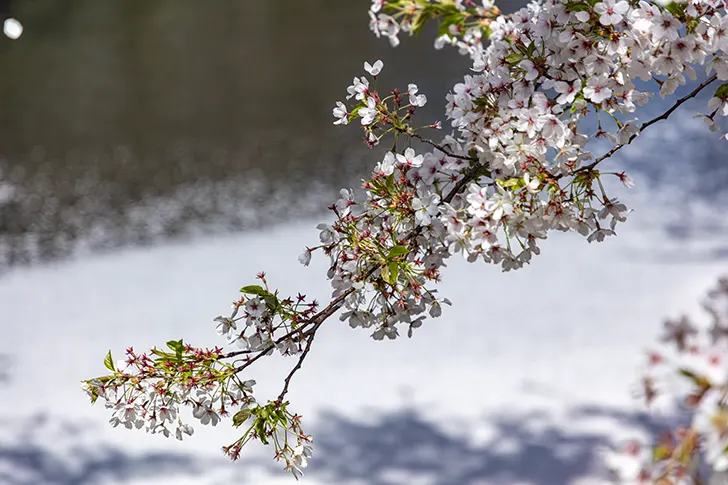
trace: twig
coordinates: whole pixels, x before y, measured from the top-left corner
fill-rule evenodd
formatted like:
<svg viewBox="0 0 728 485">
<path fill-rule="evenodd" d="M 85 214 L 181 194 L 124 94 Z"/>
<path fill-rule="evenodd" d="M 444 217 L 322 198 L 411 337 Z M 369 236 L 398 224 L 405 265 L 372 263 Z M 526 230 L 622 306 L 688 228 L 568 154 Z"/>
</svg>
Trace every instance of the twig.
<svg viewBox="0 0 728 485">
<path fill-rule="evenodd" d="M 650 126 L 662 120 L 666 120 L 676 109 L 690 99 L 693 98 L 701 91 L 711 83 L 717 79 L 717 74 L 715 74 L 698 85 L 692 92 L 676 101 L 676 103 L 662 114 L 642 124 L 639 128 L 639 132 L 632 135 L 626 143 L 616 145 L 614 147 L 591 163 L 580 168 L 575 173 L 583 171 L 589 171 L 605 159 L 610 157 L 623 147 L 629 144 L 643 131 Z M 560 175 L 557 179 L 561 177 Z"/>
<path fill-rule="evenodd" d="M 354 288 L 350 288 L 330 302 L 326 307 L 297 328 L 279 338 L 270 345 L 263 349 L 258 351 L 260 353 L 234 369 L 234 373 L 238 373 L 248 367 L 264 355 L 275 348 L 275 346 L 311 325 L 318 325 L 335 313 L 343 304 L 344 299 L 354 291 Z"/>
<path fill-rule="evenodd" d="M 429 139 L 425 138 L 417 133 L 413 132 L 408 132 L 407 134 L 412 137 L 420 140 L 425 143 L 430 145 L 438 149 L 450 157 L 470 161 L 478 161 L 470 156 L 457 155 L 453 153 L 443 146 L 436 143 Z"/>
<path fill-rule="evenodd" d="M 278 402 L 282 403 L 285 396 L 288 391 L 289 385 L 292 378 L 295 374 L 301 367 L 304 361 L 310 350 L 318 328 L 322 325 L 323 320 L 315 325 L 313 329 L 309 333 L 309 337 L 306 346 L 297 363 L 287 376 L 284 381 L 284 386 L 281 393 L 278 398 Z"/>
<path fill-rule="evenodd" d="M 484 165 L 478 163 L 470 168 L 463 177 L 455 185 L 450 191 L 441 201 L 445 203 L 448 203 L 471 181 L 475 178 L 477 174 L 484 166 Z M 420 140 L 425 143 L 434 147 L 446 154 L 447 156 L 473 162 L 477 162 L 477 159 L 468 156 L 456 155 L 443 146 L 423 137 L 416 133 L 410 133 L 411 136 Z"/>
<path fill-rule="evenodd" d="M 477 164 L 469 169 L 466 173 L 454 186 L 450 191 L 442 200 L 443 203 L 448 203 L 471 181 L 475 178 L 477 174 L 485 165 Z"/>
</svg>

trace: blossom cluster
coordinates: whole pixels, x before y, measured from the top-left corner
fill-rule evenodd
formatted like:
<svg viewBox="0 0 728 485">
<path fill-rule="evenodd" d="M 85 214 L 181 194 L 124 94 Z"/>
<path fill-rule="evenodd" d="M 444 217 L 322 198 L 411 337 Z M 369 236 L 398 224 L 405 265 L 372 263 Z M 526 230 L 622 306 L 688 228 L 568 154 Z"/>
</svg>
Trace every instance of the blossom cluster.
<svg viewBox="0 0 728 485">
<path fill-rule="evenodd" d="M 455 133 L 444 138 L 433 151 L 418 155 L 413 148 L 389 151 L 364 186 L 367 200 L 357 203 L 349 190 L 334 206 L 339 221 L 322 229 L 321 240 L 332 262 L 329 277 L 333 280 L 334 296 L 348 290 L 346 317 L 352 326 L 377 326 L 374 337 L 396 336 L 395 323 L 419 324 L 426 307 L 421 304 L 425 279 L 438 279 L 439 269 L 450 255 L 461 252 L 468 260 L 500 264 L 504 271 L 520 268 L 540 252 L 538 243 L 551 230 L 580 232 L 590 243 L 615 234 L 616 224 L 626 221 L 629 211 L 620 201 L 607 195 L 601 178 L 613 174 L 629 187 L 633 182 L 622 172 L 601 172 L 596 165 L 635 138 L 650 122 L 638 126 L 634 113 L 652 97 L 652 92 L 637 90 L 637 81 L 654 81 L 661 97 L 668 96 L 697 73 L 693 66 L 707 64 L 707 72 L 716 71 L 700 88 L 717 79 L 728 80 L 724 47 L 726 34 L 723 2 L 710 0 L 663 6 L 646 2 L 552 0 L 534 3 L 508 17 L 501 16 L 489 23 L 490 42 L 487 48 L 472 50 L 474 75 L 468 75 L 448 94 L 446 112 Z M 340 101 L 334 110 L 338 125 L 359 117 L 372 146 L 386 134 L 400 135 L 423 139 L 409 123 L 415 103 L 400 108 L 399 90 L 383 98 L 365 77 L 355 78 L 347 92 L 359 103 L 350 109 Z M 423 15 L 434 5 L 453 7 L 451 2 L 373 2 L 370 14 L 385 6 L 401 9 L 400 28 L 407 30 L 412 15 Z M 708 105 L 715 110 L 704 118 L 712 125 L 715 114 L 728 112 L 728 89 L 723 84 Z M 613 143 L 612 150 L 595 159 L 587 144 L 594 137 Z M 393 265 L 386 253 L 401 246 L 403 262 Z M 597 131 L 591 134 L 582 128 L 587 117 L 596 117 Z M 364 68 L 375 77 L 383 68 L 380 61 Z M 357 215 L 351 211 L 354 206 L 362 208 Z M 397 116 L 406 107 L 407 116 Z M 393 109 L 385 103 L 392 98 Z"/>
<path fill-rule="evenodd" d="M 191 425 L 183 423 L 179 405 L 186 404 L 193 408 L 192 415 L 204 425 L 217 425 L 220 419 L 236 407 L 254 405 L 255 401 L 252 396 L 253 381 L 243 382 L 236 378 L 222 385 L 220 380 L 229 370 L 215 365 L 221 355 L 221 349 L 204 350 L 194 348 L 179 341 L 169 341 L 168 345 L 170 352 L 154 349 L 150 352 L 154 358 L 145 353 L 138 354 L 131 348 L 126 350 L 127 358 L 114 364 L 110 351 L 104 363 L 113 374 L 83 382 L 84 388 L 94 402 L 99 398 L 105 401 L 106 407 L 113 410 L 110 422 L 114 427 L 121 425 L 127 428 L 145 429 L 151 433 L 162 433 L 166 438 L 174 433 L 177 439 L 182 440 L 184 434 L 192 435 L 193 429 Z"/>
<path fill-rule="evenodd" d="M 228 344 L 234 344 L 241 349 L 241 354 L 251 354 L 257 352 L 269 353 L 275 350 L 286 356 L 296 355 L 302 351 L 305 336 L 298 323 L 308 320 L 315 312 L 318 306 L 316 300 L 307 304 L 305 295 L 299 294 L 294 298 L 279 299 L 277 293 L 269 291 L 264 273 L 259 273 L 258 278 L 265 286 L 253 285 L 244 287 L 239 291 L 246 295 L 233 304 L 233 313 L 228 317 L 220 316 L 216 317 L 218 335 L 224 336 Z"/>
<path fill-rule="evenodd" d="M 606 464 L 622 483 L 700 483 L 699 459 L 704 460 L 714 471 L 728 472 L 728 278 L 724 278 L 708 294 L 704 307 L 711 318 L 711 327 L 698 325 L 685 316 L 665 322 L 665 332 L 661 339 L 662 345 L 659 349 L 648 352 L 645 372 L 641 379 L 640 393 L 650 408 L 664 408 L 676 402 L 690 413 L 692 419 L 689 427 L 666 432 L 655 446 L 649 447 L 637 442 L 629 443 L 624 449 L 606 454 Z"/>
<path fill-rule="evenodd" d="M 394 48 L 400 43 L 399 34 L 403 32 L 411 35 L 419 33 L 429 20 L 435 19 L 439 21 L 437 37 L 433 45 L 437 50 L 447 45 L 456 46 L 461 54 L 472 54 L 482 49 L 483 43 L 490 34 L 489 24 L 501 14 L 497 6 L 488 0 L 484 0 L 479 4 L 471 0 L 441 1 L 394 0 L 373 0 L 369 10 L 370 30 L 378 37 L 386 37 Z"/>
<path fill-rule="evenodd" d="M 233 314 L 229 317 L 217 317 L 218 333 L 227 337 L 229 343 L 236 343 L 242 350 L 224 353 L 222 349 L 197 349 L 180 340 L 167 342 L 168 351 L 153 348 L 150 353 L 137 354 L 131 347 L 126 352 L 127 358 L 114 364 L 110 351 L 103 363 L 112 374 L 84 381 L 84 389 L 94 403 L 100 398 L 112 412 L 110 423 L 115 427 L 121 425 L 128 429 L 144 429 L 148 432 L 182 440 L 185 434 L 192 435 L 194 428 L 182 419 L 181 406 L 190 407 L 192 417 L 202 425 L 215 426 L 228 416 L 236 428 L 247 423 L 247 429 L 238 440 L 222 449 L 230 458 L 237 459 L 243 446 L 253 438 L 274 446 L 276 460 L 284 462 L 287 470 L 299 478 L 312 453 L 312 438 L 301 429 L 301 417 L 290 413 L 284 400 L 287 386 L 278 398 L 263 405 L 253 395 L 254 379 L 242 380 L 238 375 L 257 360 L 252 354 L 259 357 L 277 351 L 284 355 L 298 354 L 301 340 L 312 339 L 313 335 L 304 335 L 305 325 L 297 326 L 297 322 L 315 312 L 316 302 L 304 303 L 305 296 L 281 300 L 261 286 L 253 285 L 240 289 L 246 295 L 233 304 Z M 265 285 L 265 274 L 260 274 L 259 278 Z"/>
</svg>

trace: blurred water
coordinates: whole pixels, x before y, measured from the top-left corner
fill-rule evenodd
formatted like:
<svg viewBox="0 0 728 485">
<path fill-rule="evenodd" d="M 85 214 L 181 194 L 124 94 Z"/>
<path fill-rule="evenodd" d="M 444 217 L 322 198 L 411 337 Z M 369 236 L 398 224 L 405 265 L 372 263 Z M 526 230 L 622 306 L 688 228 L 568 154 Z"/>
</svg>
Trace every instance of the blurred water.
<svg viewBox="0 0 728 485">
<path fill-rule="evenodd" d="M 423 125 L 443 117 L 444 93 L 467 71 L 468 62 L 452 50 L 433 51 L 431 30 L 417 39 L 405 39 L 397 50 L 369 33 L 366 11 L 370 0 L 321 0 L 264 2 L 217 0 L 110 0 L 106 1 L 12 0 L 11 13 L 22 20 L 27 30 L 18 42 L 0 38 L 0 202 L 0 268 L 122 246 L 154 243 L 165 238 L 235 231 L 320 212 L 331 202 L 340 186 L 358 186 L 358 180 L 369 172 L 384 147 L 371 151 L 360 141 L 357 127 L 333 127 L 330 107 L 343 97 L 352 76 L 363 74 L 362 61 L 382 58 L 386 65 L 380 83 L 400 87 L 415 81 L 431 100 L 423 115 Z M 648 174 L 648 183 L 680 182 L 679 197 L 719 197 L 728 178 L 725 144 L 705 136 L 704 130 L 693 130 L 694 145 L 682 143 L 679 136 L 667 140 L 682 149 L 666 164 L 663 151 L 641 152 L 633 167 Z M 702 227 L 686 212 L 668 224 L 673 235 L 691 234 Z M 520 0 L 500 5 L 507 12 L 523 4 Z M 697 183 L 684 182 L 697 176 Z"/>
<path fill-rule="evenodd" d="M 445 91 L 468 64 L 454 52 L 432 53 L 431 38 L 406 43 L 395 51 L 368 32 L 368 0 L 333 2 L 325 0 L 264 2 L 200 0 L 14 1 L 13 14 L 23 20 L 27 32 L 18 42 L 0 41 L 0 100 L 0 246 L 0 265 L 48 259 L 68 254 L 82 241 L 93 250 L 210 230 L 237 230 L 325 208 L 338 187 L 355 183 L 374 165 L 357 129 L 333 128 L 331 110 L 336 100 L 343 99 L 352 76 L 363 74 L 362 61 L 383 58 L 388 66 L 381 80 L 389 85 L 417 82 L 433 101 L 424 121 L 431 122 L 442 116 Z"/>
</svg>

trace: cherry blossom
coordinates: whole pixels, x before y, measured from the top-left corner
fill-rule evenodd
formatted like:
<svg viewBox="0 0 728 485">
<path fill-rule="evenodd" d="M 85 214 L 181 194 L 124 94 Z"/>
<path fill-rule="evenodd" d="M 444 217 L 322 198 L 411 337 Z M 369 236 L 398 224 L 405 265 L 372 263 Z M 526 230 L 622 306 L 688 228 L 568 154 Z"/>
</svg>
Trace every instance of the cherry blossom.
<svg viewBox="0 0 728 485">
<path fill-rule="evenodd" d="M 364 69 L 371 75 L 376 77 L 381 71 L 383 67 L 383 61 L 379 60 L 378 60 L 372 65 L 371 65 L 367 62 L 364 63 Z"/>
</svg>

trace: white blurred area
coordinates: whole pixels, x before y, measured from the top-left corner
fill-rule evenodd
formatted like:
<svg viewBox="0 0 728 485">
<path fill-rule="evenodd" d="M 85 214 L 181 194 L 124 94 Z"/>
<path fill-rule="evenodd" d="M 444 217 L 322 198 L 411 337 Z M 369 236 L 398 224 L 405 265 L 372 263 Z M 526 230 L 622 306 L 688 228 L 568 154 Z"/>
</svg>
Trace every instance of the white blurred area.
<svg viewBox="0 0 728 485">
<path fill-rule="evenodd" d="M 3 26 L 3 33 L 9 38 L 15 40 L 21 36 L 23 32 L 23 26 L 17 19 L 9 18 L 4 21 Z"/>
</svg>

